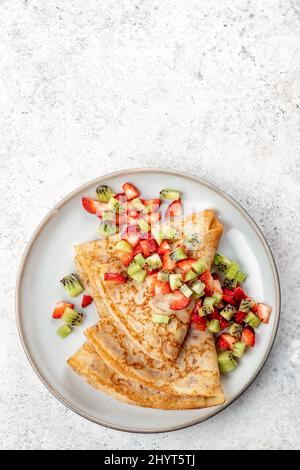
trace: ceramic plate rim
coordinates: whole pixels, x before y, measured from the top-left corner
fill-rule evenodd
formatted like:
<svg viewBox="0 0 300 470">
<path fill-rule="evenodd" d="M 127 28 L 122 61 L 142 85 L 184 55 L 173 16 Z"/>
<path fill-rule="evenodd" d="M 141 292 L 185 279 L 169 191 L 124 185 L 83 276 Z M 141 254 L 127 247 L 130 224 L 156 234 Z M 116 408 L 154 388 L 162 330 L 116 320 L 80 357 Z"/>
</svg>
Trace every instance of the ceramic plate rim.
<svg viewBox="0 0 300 470">
<path fill-rule="evenodd" d="M 215 185 L 202 178 L 197 177 L 177 170 L 172 170 L 161 168 L 142 167 L 138 168 L 130 168 L 117 171 L 98 177 L 82 185 L 71 192 L 56 204 L 43 219 L 36 229 L 28 242 L 22 257 L 17 277 L 16 287 L 15 308 L 16 320 L 19 337 L 26 356 L 31 366 L 38 377 L 51 394 L 70 410 L 82 417 L 96 424 L 115 430 L 132 433 L 147 434 L 155 434 L 175 431 L 187 428 L 198 424 L 207 420 L 221 412 L 237 400 L 250 387 L 264 367 L 269 356 L 273 348 L 277 334 L 280 321 L 281 309 L 281 295 L 279 275 L 273 254 L 269 245 L 263 233 L 254 220 L 244 208 L 232 197 Z M 199 183 L 214 191 L 224 198 L 237 209 L 253 228 L 260 239 L 268 256 L 270 262 L 275 283 L 276 309 L 275 314 L 276 318 L 269 346 L 264 357 L 258 366 L 254 375 L 235 398 L 225 403 L 214 415 L 201 419 L 189 420 L 184 424 L 167 428 L 160 428 L 148 430 L 143 430 L 121 426 L 117 426 L 90 415 L 80 408 L 74 405 L 66 399 L 48 382 L 41 369 L 36 363 L 31 352 L 30 346 L 27 341 L 23 330 L 22 319 L 21 294 L 21 287 L 26 264 L 34 244 L 40 233 L 54 214 L 68 202 L 86 189 L 93 185 L 99 184 L 107 180 L 115 177 L 126 176 L 127 174 L 152 173 L 150 172 L 169 174 L 186 178 Z"/>
</svg>

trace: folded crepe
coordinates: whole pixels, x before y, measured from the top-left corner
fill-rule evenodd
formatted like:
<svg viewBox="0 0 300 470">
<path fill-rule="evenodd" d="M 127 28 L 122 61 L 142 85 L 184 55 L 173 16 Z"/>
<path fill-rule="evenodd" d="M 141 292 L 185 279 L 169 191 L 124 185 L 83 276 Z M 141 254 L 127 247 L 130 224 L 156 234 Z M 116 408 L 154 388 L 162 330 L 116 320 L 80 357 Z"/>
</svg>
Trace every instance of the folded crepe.
<svg viewBox="0 0 300 470">
<path fill-rule="evenodd" d="M 76 261 L 85 267 L 91 282 L 95 287 L 95 292 L 100 295 L 105 303 L 106 307 L 118 326 L 137 348 L 141 349 L 145 354 L 155 360 L 162 361 L 176 359 L 186 336 L 190 322 L 190 316 L 193 304 L 182 310 L 172 312 L 172 319 L 169 324 L 158 324 L 151 321 L 153 312 L 165 314 L 161 311 L 154 298 L 149 295 L 147 283 L 138 283 L 130 279 L 125 285 L 104 282 L 104 273 L 109 272 L 118 272 L 123 268 L 116 256 L 116 244 L 119 240 L 118 236 L 104 240 L 100 240 L 76 247 Z M 211 266 L 218 243 L 223 232 L 223 226 L 218 220 L 213 210 L 207 210 L 173 222 L 172 226 L 178 231 L 178 241 L 182 241 L 196 234 L 199 241 L 192 255 L 196 258 L 203 258 Z"/>
<path fill-rule="evenodd" d="M 107 365 L 90 344 L 85 343 L 78 351 L 68 362 L 74 371 L 83 378 L 93 387 L 120 401 L 133 405 L 144 407 L 170 410 L 203 408 L 215 406 L 224 402 L 224 396 L 221 391 L 219 396 L 209 397 L 198 396 L 194 397 L 174 396 L 165 394 L 165 393 L 153 390 L 138 383 L 129 378 L 121 376 Z"/>
</svg>

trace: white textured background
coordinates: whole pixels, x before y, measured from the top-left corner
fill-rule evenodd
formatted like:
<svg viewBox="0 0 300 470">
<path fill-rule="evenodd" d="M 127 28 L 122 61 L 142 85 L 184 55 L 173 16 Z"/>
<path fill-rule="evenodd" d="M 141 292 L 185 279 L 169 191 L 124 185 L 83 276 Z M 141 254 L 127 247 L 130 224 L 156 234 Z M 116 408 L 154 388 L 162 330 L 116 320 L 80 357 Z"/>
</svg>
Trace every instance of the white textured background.
<svg viewBox="0 0 300 470">
<path fill-rule="evenodd" d="M 299 287 L 300 133 L 299 122 L 300 100 L 300 2 L 296 0 L 233 0 L 229 1 L 199 0 L 0 0 L 0 241 L 1 328 L 0 338 L 0 448 L 25 449 L 67 448 L 72 449 L 237 448 L 299 448 L 300 423 L 300 292 Z M 156 436 L 131 435 L 101 428 L 82 419 L 66 409 L 49 394 L 33 373 L 20 347 L 14 319 L 14 287 L 20 258 L 34 229 L 50 208 L 71 190 L 97 176 L 114 170 L 139 166 L 163 166 L 203 177 L 218 185 L 234 197 L 250 212 L 268 238 L 280 271 L 283 295 L 282 322 L 274 350 L 263 371 L 245 395 L 228 409 L 208 422 L 187 430 Z"/>
</svg>

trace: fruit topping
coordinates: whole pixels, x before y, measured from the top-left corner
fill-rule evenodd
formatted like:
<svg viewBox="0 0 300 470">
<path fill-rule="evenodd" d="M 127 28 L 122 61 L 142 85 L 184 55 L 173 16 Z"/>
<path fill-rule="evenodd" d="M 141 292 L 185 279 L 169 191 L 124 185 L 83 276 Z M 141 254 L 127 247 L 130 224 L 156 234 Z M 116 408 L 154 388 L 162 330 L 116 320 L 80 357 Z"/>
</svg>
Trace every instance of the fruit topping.
<svg viewBox="0 0 300 470">
<path fill-rule="evenodd" d="M 172 189 L 165 189 L 161 191 L 160 194 L 161 199 L 175 200 L 179 200 L 180 198 L 180 192 L 176 190 Z"/>
<path fill-rule="evenodd" d="M 250 327 L 245 327 L 242 333 L 241 340 L 243 342 L 248 346 L 250 347 L 254 347 L 255 343 L 255 334 L 254 330 Z"/>
<path fill-rule="evenodd" d="M 183 212 L 182 204 L 180 200 L 179 200 L 171 203 L 168 208 L 165 215 L 167 217 L 165 218 L 170 218 L 181 217 Z"/>
<path fill-rule="evenodd" d="M 82 313 L 78 313 L 75 309 L 67 308 L 66 309 L 63 316 L 62 317 L 62 321 L 67 324 L 73 326 L 80 326 L 82 323 L 84 319 L 84 315 Z"/>
<path fill-rule="evenodd" d="M 133 184 L 129 183 L 125 183 L 122 187 L 123 190 L 128 200 L 129 201 L 130 201 L 139 197 L 140 196 L 140 192 L 139 191 Z"/>
<path fill-rule="evenodd" d="M 175 248 L 172 252 L 171 250 L 170 255 L 171 260 L 175 260 L 173 261 L 178 262 L 180 261 L 188 258 L 186 253 L 184 249 L 181 247 L 177 247 L 179 248 Z"/>
<path fill-rule="evenodd" d="M 66 276 L 60 281 L 63 286 L 70 297 L 76 297 L 81 294 L 84 290 L 84 289 L 79 280 L 74 273 Z"/>
<path fill-rule="evenodd" d="M 164 324 L 169 324 L 171 320 L 171 318 L 170 316 L 161 314 L 153 313 L 152 316 L 152 321 L 153 323 Z"/>
<path fill-rule="evenodd" d="M 68 325 L 62 325 L 57 331 L 58 336 L 59 336 L 63 339 L 70 335 L 72 332 L 72 328 Z"/>
<path fill-rule="evenodd" d="M 257 314 L 260 320 L 264 323 L 268 323 L 272 310 L 268 305 L 262 303 L 258 303 L 260 304 L 257 304 Z"/>
<path fill-rule="evenodd" d="M 68 308 L 72 309 L 74 308 L 74 304 L 69 303 L 65 302 L 57 302 L 54 310 L 52 316 L 52 318 L 57 319 L 61 319 L 67 307 Z"/>
<path fill-rule="evenodd" d="M 237 362 L 234 358 L 232 352 L 228 351 L 223 351 L 218 354 L 218 360 L 219 368 L 221 373 L 228 373 L 232 371 L 238 367 L 238 363 Z"/>
<path fill-rule="evenodd" d="M 116 194 L 106 185 L 99 185 L 96 190 L 97 200 L 106 203 Z"/>
<path fill-rule="evenodd" d="M 99 225 L 97 229 L 97 232 L 100 236 L 105 238 L 108 237 L 115 235 L 118 231 L 116 224 L 112 222 L 106 221 L 102 221 Z"/>
<path fill-rule="evenodd" d="M 185 308 L 191 303 L 192 299 L 192 297 L 188 298 L 179 290 L 175 290 L 172 295 L 172 299 L 170 303 L 170 309 L 173 310 L 181 310 Z"/>
<path fill-rule="evenodd" d="M 87 307 L 93 302 L 93 298 L 92 297 L 88 295 L 84 295 L 82 301 L 82 308 L 86 308 Z"/>
<path fill-rule="evenodd" d="M 127 279 L 123 274 L 119 273 L 105 273 L 104 277 L 104 281 L 118 284 L 123 284 L 127 282 Z"/>
<path fill-rule="evenodd" d="M 149 240 L 142 240 L 141 239 L 140 244 L 142 251 L 142 252 L 145 258 L 147 258 L 152 254 L 157 252 L 158 248 L 158 246 L 155 240 L 151 239 L 147 239 Z"/>
</svg>

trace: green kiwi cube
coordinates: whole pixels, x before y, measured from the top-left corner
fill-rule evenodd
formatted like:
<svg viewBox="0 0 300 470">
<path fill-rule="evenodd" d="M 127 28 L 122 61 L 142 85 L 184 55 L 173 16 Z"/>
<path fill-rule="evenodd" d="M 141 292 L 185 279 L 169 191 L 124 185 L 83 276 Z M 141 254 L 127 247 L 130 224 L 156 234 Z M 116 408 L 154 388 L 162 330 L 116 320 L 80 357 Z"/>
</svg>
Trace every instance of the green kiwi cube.
<svg viewBox="0 0 300 470">
<path fill-rule="evenodd" d="M 132 205 L 135 210 L 141 212 L 147 212 L 147 208 L 142 202 L 140 198 L 136 198 L 131 201 L 131 203 Z"/>
<path fill-rule="evenodd" d="M 142 233 L 146 233 L 149 232 L 150 228 L 149 224 L 143 219 L 140 219 L 137 224 L 139 228 Z"/>
<path fill-rule="evenodd" d="M 216 334 L 220 332 L 221 330 L 220 324 L 219 320 L 214 319 L 210 321 L 207 328 L 211 333 Z"/>
<path fill-rule="evenodd" d="M 240 359 L 244 354 L 245 352 L 246 347 L 246 343 L 239 341 L 234 344 L 232 352 L 233 356 Z"/>
<path fill-rule="evenodd" d="M 207 263 L 202 259 L 198 259 L 197 261 L 192 264 L 192 269 L 199 275 L 201 274 L 208 269 Z"/>
<path fill-rule="evenodd" d="M 219 270 L 225 273 L 226 273 L 229 268 L 231 264 L 231 260 L 230 260 L 222 254 L 220 253 L 216 253 L 213 263 Z"/>
<path fill-rule="evenodd" d="M 109 237 L 115 235 L 118 231 L 118 229 L 115 223 L 108 221 L 101 221 L 97 229 L 98 236 L 99 235 L 104 238 Z"/>
<path fill-rule="evenodd" d="M 116 194 L 106 185 L 99 185 L 96 190 L 96 195 L 98 200 L 102 202 L 106 203 Z"/>
<path fill-rule="evenodd" d="M 139 271 L 131 275 L 131 278 L 136 281 L 141 283 L 144 282 L 148 274 L 146 270 L 139 270 Z"/>
<path fill-rule="evenodd" d="M 203 306 L 203 311 L 206 313 L 204 314 L 209 314 L 213 313 L 214 309 L 215 299 L 212 297 L 207 297 L 204 299 Z"/>
<path fill-rule="evenodd" d="M 160 271 L 157 276 L 157 279 L 160 281 L 165 282 L 169 282 L 170 274 L 168 272 Z"/>
<path fill-rule="evenodd" d="M 232 317 L 233 318 L 237 311 L 236 310 L 232 305 L 228 305 L 223 309 L 221 310 L 220 315 L 228 321 L 231 321 Z"/>
<path fill-rule="evenodd" d="M 120 251 L 128 253 L 132 253 L 133 249 L 131 245 L 126 241 L 124 240 L 120 240 L 116 245 L 115 249 L 118 251 Z"/>
<path fill-rule="evenodd" d="M 154 238 L 158 245 L 160 245 L 162 243 L 163 239 L 162 232 L 160 228 L 161 227 L 155 227 L 151 229 L 151 232 Z"/>
<path fill-rule="evenodd" d="M 142 254 L 140 253 L 138 254 L 134 257 L 135 262 L 139 265 L 141 269 L 145 266 L 146 262 L 146 260 Z"/>
<path fill-rule="evenodd" d="M 177 238 L 178 240 L 178 231 L 177 233 L 176 229 L 172 228 L 169 226 L 164 224 L 161 228 L 162 239 L 168 240 L 171 241 L 175 241 Z"/>
<path fill-rule="evenodd" d="M 205 284 L 200 281 L 195 281 L 197 282 L 194 282 L 191 288 L 194 292 L 200 296 L 204 296 Z"/>
<path fill-rule="evenodd" d="M 125 208 L 124 204 L 122 204 L 119 200 L 112 197 L 108 202 L 110 210 L 116 213 L 120 213 L 120 214 L 125 212 Z"/>
<path fill-rule="evenodd" d="M 171 320 L 171 318 L 170 317 L 166 315 L 153 313 L 152 316 L 152 321 L 153 323 L 164 324 L 169 324 Z"/>
<path fill-rule="evenodd" d="M 182 275 L 180 274 L 170 274 L 169 283 L 170 281 L 170 286 L 171 290 L 175 291 L 181 287 L 182 287 Z"/>
<path fill-rule="evenodd" d="M 236 338 L 240 339 L 242 335 L 243 330 L 243 326 L 237 323 L 233 323 L 230 327 L 229 332 L 230 335 Z"/>
<path fill-rule="evenodd" d="M 214 300 L 215 298 L 215 305 L 221 304 L 219 303 L 221 302 L 223 297 L 221 293 L 220 292 L 216 292 L 213 295 Z"/>
<path fill-rule="evenodd" d="M 232 261 L 226 273 L 225 279 L 230 280 L 228 281 L 234 280 L 234 279 L 237 274 L 239 270 L 239 264 L 234 261 Z"/>
<path fill-rule="evenodd" d="M 193 291 L 185 284 L 183 284 L 180 289 L 181 292 L 185 297 L 189 298 L 193 295 Z"/>
<path fill-rule="evenodd" d="M 218 360 L 219 368 L 221 373 L 228 373 L 232 371 L 237 368 L 238 364 L 236 360 L 234 359 L 233 354 L 229 351 L 223 351 L 218 354 Z"/>
<path fill-rule="evenodd" d="M 182 247 L 177 247 L 179 248 L 175 248 L 170 254 L 170 258 L 176 262 L 181 261 L 188 258 L 188 257 L 185 251 Z"/>
<path fill-rule="evenodd" d="M 156 253 L 150 256 L 146 259 L 146 263 L 148 267 L 150 270 L 154 270 L 158 269 L 162 267 L 162 262 L 159 255 Z"/>
<path fill-rule="evenodd" d="M 60 281 L 66 291 L 70 297 L 76 297 L 81 294 L 84 290 L 84 289 L 79 280 L 75 274 L 71 274 L 66 276 Z"/>
<path fill-rule="evenodd" d="M 243 312 L 244 313 L 249 313 L 253 307 L 254 307 L 255 303 L 252 299 L 248 298 L 242 300 L 239 307 L 239 311 Z"/>
<path fill-rule="evenodd" d="M 179 200 L 180 198 L 180 192 L 176 190 L 172 189 L 163 189 L 160 193 L 160 195 L 161 199 L 174 200 Z"/>
<path fill-rule="evenodd" d="M 79 326 L 82 324 L 84 317 L 85 316 L 81 313 L 79 313 L 74 309 L 70 309 L 72 308 L 67 307 L 61 319 L 62 319 L 62 321 L 68 325 L 75 326 Z"/>
<path fill-rule="evenodd" d="M 138 272 L 141 271 L 141 267 L 135 260 L 131 262 L 128 267 L 127 270 L 128 275 L 131 277 Z"/>
<path fill-rule="evenodd" d="M 236 275 L 234 279 L 234 280 L 236 283 L 237 284 L 241 284 L 246 280 L 247 276 L 246 274 L 240 271 L 236 274 Z"/>
<path fill-rule="evenodd" d="M 59 336 L 63 339 L 70 335 L 72 332 L 72 328 L 68 325 L 62 325 L 57 331 L 58 336 Z"/>
<path fill-rule="evenodd" d="M 116 214 L 112 211 L 106 211 L 108 212 L 103 212 L 102 217 L 102 221 L 108 221 L 115 222 L 116 220 Z"/>
<path fill-rule="evenodd" d="M 246 317 L 244 321 L 250 326 L 255 329 L 259 327 L 261 323 L 261 321 L 253 312 L 249 312 Z"/>
<path fill-rule="evenodd" d="M 192 270 L 188 271 L 185 275 L 185 281 L 187 282 L 195 279 L 199 276 Z"/>
</svg>

